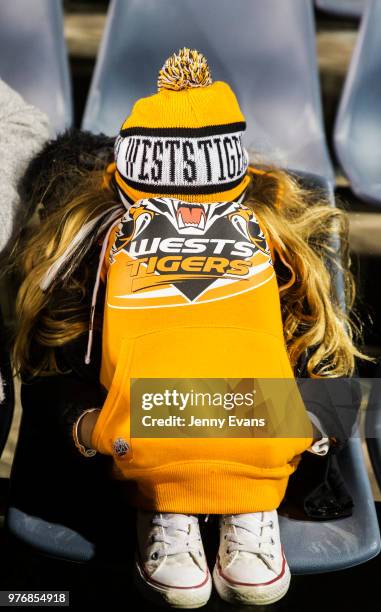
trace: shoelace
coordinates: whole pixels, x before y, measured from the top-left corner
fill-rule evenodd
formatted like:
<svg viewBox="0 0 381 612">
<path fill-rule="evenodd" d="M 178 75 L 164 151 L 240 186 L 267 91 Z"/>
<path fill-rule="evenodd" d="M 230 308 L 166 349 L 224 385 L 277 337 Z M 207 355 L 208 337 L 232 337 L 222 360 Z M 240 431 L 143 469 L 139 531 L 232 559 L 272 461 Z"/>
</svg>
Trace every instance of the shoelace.
<svg viewBox="0 0 381 612">
<path fill-rule="evenodd" d="M 190 528 L 198 524 L 198 520 L 195 516 L 179 514 L 157 514 L 152 520 L 153 525 L 161 527 L 160 533 L 153 534 L 152 538 L 152 542 L 158 542 L 163 543 L 163 547 L 154 553 L 154 560 L 166 556 L 175 555 L 185 553 L 192 553 L 199 556 L 201 551 L 200 547 L 201 539 L 198 529 L 197 531 Z"/>
<path fill-rule="evenodd" d="M 233 526 L 242 531 L 236 534 L 230 533 L 226 535 L 226 540 L 229 544 L 228 549 L 229 553 L 237 551 L 245 552 L 273 558 L 273 554 L 263 548 L 263 544 L 274 544 L 273 538 L 268 536 L 263 536 L 263 527 L 273 527 L 273 520 L 262 520 L 254 516 L 249 518 L 237 515 L 224 517 L 225 524 Z"/>
</svg>

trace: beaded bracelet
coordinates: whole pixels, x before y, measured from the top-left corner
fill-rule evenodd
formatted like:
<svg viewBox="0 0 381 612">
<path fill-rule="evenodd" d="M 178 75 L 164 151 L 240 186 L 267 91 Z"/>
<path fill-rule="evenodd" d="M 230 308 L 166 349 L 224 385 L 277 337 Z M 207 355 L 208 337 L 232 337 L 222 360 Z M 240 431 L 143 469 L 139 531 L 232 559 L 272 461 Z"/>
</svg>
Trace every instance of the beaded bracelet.
<svg viewBox="0 0 381 612">
<path fill-rule="evenodd" d="M 100 411 L 100 408 L 92 408 L 84 411 L 74 423 L 72 427 L 72 432 L 73 438 L 75 445 L 81 454 L 86 457 L 93 457 L 97 452 L 96 450 L 91 448 L 87 449 L 84 445 L 80 443 L 78 435 L 78 430 L 79 424 L 84 415 L 88 413 L 92 412 L 96 410 Z"/>
</svg>

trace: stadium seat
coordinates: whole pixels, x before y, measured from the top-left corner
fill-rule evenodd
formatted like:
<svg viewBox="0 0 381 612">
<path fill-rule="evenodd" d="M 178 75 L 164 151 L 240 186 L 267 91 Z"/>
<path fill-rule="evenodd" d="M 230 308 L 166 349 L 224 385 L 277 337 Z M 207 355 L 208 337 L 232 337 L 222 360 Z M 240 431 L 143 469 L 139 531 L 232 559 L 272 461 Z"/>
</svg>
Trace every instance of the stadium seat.
<svg viewBox="0 0 381 612">
<path fill-rule="evenodd" d="M 380 35 L 381 21 L 381 2 L 377 0 L 369 0 L 363 17 L 359 34 L 346 79 L 336 121 L 334 138 L 337 155 L 344 171 L 350 180 L 353 191 L 359 198 L 372 203 L 381 204 L 381 180 L 380 176 L 381 160 L 381 123 L 380 119 L 381 97 L 381 39 Z"/>
<path fill-rule="evenodd" d="M 23 0 L 11 0 L 11 2 L 0 2 L 0 77 L 17 91 L 29 102 L 47 113 L 50 119 L 53 132 L 59 132 L 72 124 L 72 106 L 68 62 L 63 32 L 63 18 L 61 0 Z"/>
<path fill-rule="evenodd" d="M 251 1 L 243 0 L 184 0 L 180 2 L 148 0 L 112 0 L 84 115 L 83 128 L 114 136 L 137 98 L 155 93 L 158 69 L 168 56 L 183 46 L 194 47 L 203 52 L 208 59 L 214 80 L 227 80 L 236 92 L 247 121 L 246 147 L 263 161 L 271 161 L 286 167 L 317 174 L 333 181 L 333 172 L 327 151 L 321 118 L 321 103 L 316 61 L 314 20 L 312 2 L 303 0 L 255 0 Z"/>
<path fill-rule="evenodd" d="M 316 6 L 320 9 L 333 14 L 341 16 L 348 17 L 360 18 L 362 14 L 367 0 L 315 0 Z"/>
<path fill-rule="evenodd" d="M 8 509 L 7 518 L 7 529 L 25 544 L 33 549 L 38 551 L 43 554 L 76 562 L 86 562 L 92 560 L 95 554 L 95 548 L 93 543 L 89 541 L 79 533 L 67 526 L 45 520 L 40 517 L 33 516 L 17 508 L 12 507 Z"/>
<path fill-rule="evenodd" d="M 296 574 L 311 574 L 342 570 L 365 562 L 380 554 L 380 540 L 376 513 L 371 490 L 363 457 L 360 438 L 354 436 L 339 456 L 339 462 L 342 474 L 354 501 L 353 517 L 336 520 L 308 522 L 294 520 L 280 516 L 280 527 L 286 555 L 292 572 Z"/>
</svg>

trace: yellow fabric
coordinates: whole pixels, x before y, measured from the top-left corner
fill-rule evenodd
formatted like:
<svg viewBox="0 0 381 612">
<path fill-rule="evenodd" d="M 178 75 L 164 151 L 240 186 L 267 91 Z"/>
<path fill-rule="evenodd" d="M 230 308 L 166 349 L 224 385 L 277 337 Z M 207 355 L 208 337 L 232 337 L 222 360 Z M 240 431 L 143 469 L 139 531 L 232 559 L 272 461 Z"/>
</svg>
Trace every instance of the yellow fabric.
<svg viewBox="0 0 381 612">
<path fill-rule="evenodd" d="M 237 98 L 228 84 L 221 81 L 217 81 L 210 85 L 205 87 L 185 89 L 179 91 L 163 90 L 151 96 L 139 99 L 134 105 L 131 113 L 124 122 L 121 129 L 136 127 L 153 128 L 169 128 L 182 127 L 197 128 L 246 121 L 237 102 Z"/>
<path fill-rule="evenodd" d="M 238 199 L 246 189 L 250 181 L 249 175 L 246 175 L 238 185 L 232 189 L 222 192 L 218 192 L 210 194 L 182 194 L 180 199 L 190 202 L 199 202 L 203 203 L 221 201 L 232 201 Z M 115 171 L 114 177 L 117 184 L 133 203 L 144 198 L 156 197 L 158 194 L 143 192 L 132 188 L 124 182 L 118 171 Z M 161 194 L 160 197 L 177 197 L 172 194 Z"/>
<path fill-rule="evenodd" d="M 312 443 L 312 425 L 306 438 L 256 439 L 246 438 L 176 439 L 130 438 L 130 378 L 293 378 L 284 340 L 278 286 L 268 250 L 258 250 L 249 262 L 261 271 L 249 279 L 239 279 L 229 286 L 210 287 L 189 306 L 184 297 L 171 291 L 156 298 L 143 294 L 154 290 L 146 284 L 147 274 L 129 279 L 125 275 L 132 259 L 122 249 L 113 256 L 113 264 L 106 256 L 103 277 L 107 284 L 104 318 L 101 381 L 109 392 L 92 435 L 92 445 L 101 452 L 114 456 L 113 476 L 131 482 L 131 502 L 141 508 L 166 512 L 193 513 L 241 513 L 275 509 L 283 499 L 289 475 L 296 469 L 300 456 Z M 122 457 L 115 456 L 112 445 L 118 437 L 128 441 L 131 451 Z M 136 289 L 132 308 L 124 308 L 123 295 Z M 111 251 L 119 226 L 111 234 L 107 252 Z M 137 217 L 144 212 L 144 202 L 135 206 Z M 244 208 L 237 213 L 244 217 L 249 214 Z M 169 284 L 158 288 L 172 288 Z"/>
</svg>

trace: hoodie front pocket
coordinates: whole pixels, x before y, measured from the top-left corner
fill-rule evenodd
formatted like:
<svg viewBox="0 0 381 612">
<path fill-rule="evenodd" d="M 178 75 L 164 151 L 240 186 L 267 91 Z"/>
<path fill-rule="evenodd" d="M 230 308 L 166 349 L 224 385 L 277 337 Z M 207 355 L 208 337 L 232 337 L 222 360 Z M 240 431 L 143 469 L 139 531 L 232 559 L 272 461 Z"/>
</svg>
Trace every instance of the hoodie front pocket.
<svg viewBox="0 0 381 612">
<path fill-rule="evenodd" d="M 179 440 L 166 438 L 164 431 L 161 438 L 131 438 L 131 410 L 139 410 L 139 406 L 130 406 L 131 379 L 160 378 L 165 379 L 240 378 L 292 379 L 292 373 L 283 340 L 259 330 L 238 327 L 201 325 L 166 328 L 145 333 L 123 341 L 120 356 L 107 399 L 96 427 L 94 441 L 100 451 L 113 455 L 117 465 L 140 469 L 153 469 L 160 465 L 177 461 L 216 460 L 228 455 L 232 461 L 246 463 L 260 467 L 278 467 L 291 461 L 299 447 L 307 448 L 309 440 L 277 439 L 265 439 L 254 441 L 250 439 L 211 439 L 207 442 L 196 438 L 189 438 L 179 446 Z"/>
</svg>

